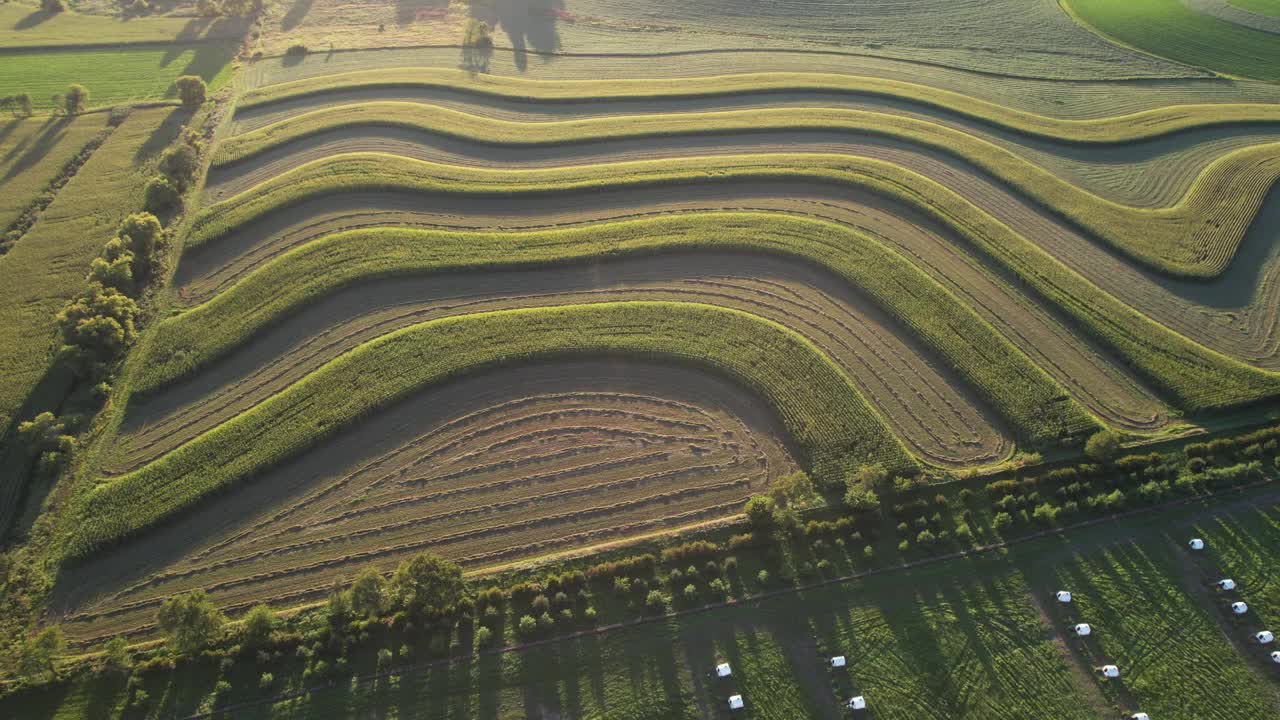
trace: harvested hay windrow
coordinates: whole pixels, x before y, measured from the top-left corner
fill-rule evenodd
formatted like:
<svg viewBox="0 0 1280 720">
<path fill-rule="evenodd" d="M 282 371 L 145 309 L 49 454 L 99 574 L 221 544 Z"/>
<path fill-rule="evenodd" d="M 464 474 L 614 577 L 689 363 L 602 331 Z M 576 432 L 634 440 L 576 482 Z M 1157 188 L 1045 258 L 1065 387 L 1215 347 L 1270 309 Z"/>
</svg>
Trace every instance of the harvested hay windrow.
<svg viewBox="0 0 1280 720">
<path fill-rule="evenodd" d="M 1118 116 L 1084 120 L 1069 120 L 1018 110 L 954 92 L 918 84 L 881 78 L 817 73 L 754 73 L 669 80 L 530 80 L 435 68 L 397 68 L 328 75 L 262 87 L 243 94 L 238 109 L 255 109 L 278 102 L 357 89 L 387 89 L 442 88 L 533 103 L 552 103 L 663 98 L 694 98 L 770 92 L 817 92 L 854 94 L 910 101 L 1018 132 L 1055 141 L 1091 143 L 1127 143 L 1192 128 L 1214 125 L 1241 125 L 1280 122 L 1280 106 L 1265 104 L 1233 104 L 1174 105 Z"/>
<path fill-rule="evenodd" d="M 362 279 L 314 296 L 258 331 L 219 360 L 156 393 L 131 399 L 120 439 L 106 470 L 116 474 L 134 470 L 253 406 L 354 347 L 401 328 L 445 317 L 510 309 L 624 301 L 690 302 L 740 310 L 779 323 L 810 341 L 845 372 L 913 454 L 928 464 L 954 468 L 988 465 L 1005 460 L 1014 448 L 1004 424 L 963 378 L 904 327 L 843 278 L 810 261 L 770 253 L 701 248 L 689 252 L 621 253 L 582 257 L 578 262 L 508 264 L 503 270 L 488 265 L 471 271 L 432 272 L 429 267 L 416 274 Z M 350 240 L 366 244 L 367 252 L 398 251 L 355 234 Z M 1053 403 L 1034 419 L 1047 427 L 1043 419 L 1061 412 L 1063 403 Z M 405 242 L 435 242 L 431 236 L 415 235 Z M 508 247 L 465 238 L 485 249 Z M 449 236 L 440 242 L 457 242 L 460 236 Z M 308 263 L 289 263 L 292 269 Z"/>
<path fill-rule="evenodd" d="M 57 606 L 69 608 L 60 620 L 71 644 L 80 646 L 111 635 L 152 636 L 157 606 L 167 597 L 199 587 L 232 614 L 263 601 L 281 607 L 323 597 L 335 581 L 370 565 L 384 570 L 419 552 L 432 552 L 460 562 L 469 572 L 630 539 L 733 517 L 771 481 L 796 469 L 773 409 L 732 381 L 692 368 L 613 357 L 587 362 L 558 360 L 484 372 L 422 391 L 355 424 L 312 449 L 229 492 L 203 502 L 174 522 L 67 570 L 55 591 Z"/>
<path fill-rule="evenodd" d="M 879 462 L 897 470 L 912 470 L 916 465 L 848 378 L 810 342 L 781 326 L 742 312 L 689 303 L 638 302 L 585 305 L 468 315 L 425 323 L 382 337 L 340 357 L 274 397 L 135 472 L 109 481 L 80 496 L 68 517 L 68 556 L 82 556 L 145 528 L 217 491 L 236 484 L 311 447 L 358 419 L 422 389 L 487 367 L 546 358 L 620 353 L 694 364 L 725 374 L 757 392 L 775 409 L 815 477 L 825 484 L 840 484 L 848 472 L 862 463 Z"/>
<path fill-rule="evenodd" d="M 207 243 L 292 204 L 337 193 L 396 190 L 445 196 L 451 194 L 494 198 L 582 192 L 627 187 L 662 187 L 741 180 L 816 181 L 860 188 L 912 207 L 951 227 L 973 246 L 1022 280 L 1048 302 L 1063 310 L 1101 343 L 1111 348 L 1151 383 L 1172 397 L 1186 413 L 1227 409 L 1280 395 L 1280 376 L 1252 368 L 1187 339 L 1124 304 L 953 191 L 925 177 L 892 164 L 865 158 L 816 155 L 729 156 L 626 163 L 563 169 L 493 171 L 439 165 L 378 154 L 356 154 L 308 164 L 226 202 L 208 208 L 195 219 L 188 245 Z"/>
<path fill-rule="evenodd" d="M 612 140 L 773 131 L 828 131 L 884 137 L 911 143 L 954 156 L 995 177 L 1136 260 L 1167 273 L 1195 277 L 1211 277 L 1222 272 L 1230 262 L 1266 194 L 1280 176 L 1280 144 L 1265 144 L 1237 150 L 1211 163 L 1174 207 L 1150 209 L 1125 206 L 1095 195 L 1022 158 L 1019 154 L 967 133 L 924 120 L 865 111 L 817 108 L 734 111 L 606 118 L 538 123 L 510 122 L 412 103 L 370 103 L 321 110 L 229 139 L 222 144 L 214 160 L 215 166 L 228 166 L 303 139 L 348 128 L 367 127 L 396 127 L 489 145 L 516 147 L 582 144 Z"/>
<path fill-rule="evenodd" d="M 955 297 L 909 262 L 873 240 L 835 224 L 777 215 L 724 213 L 640 220 L 565 230 L 524 233 L 448 233 L 399 229 L 377 229 L 339 234 L 299 248 L 272 261 L 205 304 L 162 322 L 154 335 L 145 367 L 133 386 L 140 392 L 154 391 L 248 342 L 253 334 L 336 289 L 372 277 L 577 262 L 604 256 L 698 249 L 734 249 L 796 257 L 826 267 L 866 294 L 896 320 L 907 327 L 985 397 L 1028 443 L 1036 446 L 1068 442 L 1094 431 L 1098 424 L 1069 397 L 1068 393 Z"/>
</svg>

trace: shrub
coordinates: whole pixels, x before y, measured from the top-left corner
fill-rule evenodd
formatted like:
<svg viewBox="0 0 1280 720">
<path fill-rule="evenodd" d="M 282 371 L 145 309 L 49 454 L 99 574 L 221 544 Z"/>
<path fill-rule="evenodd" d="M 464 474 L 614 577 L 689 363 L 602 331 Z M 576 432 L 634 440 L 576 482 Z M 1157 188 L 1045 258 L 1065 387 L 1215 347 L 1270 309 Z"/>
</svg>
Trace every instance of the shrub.
<svg viewBox="0 0 1280 720">
<path fill-rule="evenodd" d="M 1048 503 L 1044 503 L 1037 506 L 1033 512 L 1033 519 L 1042 524 L 1048 526 L 1052 526 L 1056 524 L 1060 509 L 1055 506 Z"/>
<path fill-rule="evenodd" d="M 1087 442 L 1085 448 L 1085 453 L 1089 458 L 1099 462 L 1105 462 L 1114 458 L 1120 449 L 1120 438 L 1118 434 L 1108 430 L 1103 430 L 1092 435 Z"/>
<path fill-rule="evenodd" d="M 158 624 L 169 638 L 175 650 L 181 653 L 190 653 L 204 648 L 214 640 L 222 629 L 225 619 L 208 598 L 203 590 L 197 590 L 187 594 L 173 597 L 163 603 L 158 614 Z"/>
<path fill-rule="evenodd" d="M 486 22 L 473 18 L 469 18 L 464 27 L 463 38 L 463 46 L 475 48 L 491 48 L 493 43 L 489 26 Z"/>
<path fill-rule="evenodd" d="M 937 542 L 937 538 L 933 532 L 927 529 L 920 532 L 917 537 L 917 543 L 921 545 L 930 546 Z"/>
<path fill-rule="evenodd" d="M 276 617 L 274 613 L 268 606 L 260 604 L 252 608 L 245 616 L 242 622 L 241 635 L 242 642 L 248 647 L 260 647 L 267 644 L 276 626 Z"/>
<path fill-rule="evenodd" d="M 997 530 L 1001 530 L 1010 527 L 1013 522 L 1012 516 L 1007 512 L 999 512 L 994 517 L 992 523 L 992 527 Z"/>
<path fill-rule="evenodd" d="M 494 635 L 492 630 L 482 625 L 476 632 L 475 637 L 475 641 L 478 646 L 484 647 L 492 643 Z"/>
<path fill-rule="evenodd" d="M 900 541 L 897 548 L 900 553 L 905 553 L 909 551 L 910 545 L 909 541 L 904 539 Z"/>
<path fill-rule="evenodd" d="M 662 550 L 661 561 L 668 564 L 675 564 L 714 555 L 720 552 L 722 548 L 717 544 L 707 541 L 694 541 Z"/>
<path fill-rule="evenodd" d="M 198 108 L 206 101 L 207 87 L 205 82 L 201 77 L 190 75 L 179 76 L 175 82 L 179 97 L 184 107 L 190 109 Z"/>
<path fill-rule="evenodd" d="M 259 679 L 259 688 L 264 689 L 270 688 L 274 683 L 274 677 L 272 673 L 268 672 L 263 672 Z"/>
<path fill-rule="evenodd" d="M 177 207 L 181 202 L 181 192 L 173 182 L 163 175 L 157 175 L 148 180 L 144 188 L 145 204 L 147 211 L 155 213 L 164 212 Z"/>
<path fill-rule="evenodd" d="M 771 578 L 769 572 L 763 569 L 758 572 L 757 577 L 757 582 L 762 586 L 767 586 L 769 583 Z"/>
<path fill-rule="evenodd" d="M 307 55 L 310 49 L 306 45 L 300 44 L 295 44 L 288 47 L 286 51 L 286 55 L 292 57 L 299 57 Z"/>
<path fill-rule="evenodd" d="M 646 595 L 645 606 L 648 611 L 655 613 L 666 612 L 668 605 L 668 601 L 667 597 L 657 590 L 652 590 Z"/>
<path fill-rule="evenodd" d="M 162 173 L 171 180 L 175 187 L 181 191 L 185 190 L 198 173 L 199 169 L 199 147 L 191 142 L 181 142 L 170 147 L 162 155 L 159 162 L 159 167 Z"/>
<path fill-rule="evenodd" d="M 771 531 L 775 526 L 775 517 L 776 503 L 770 498 L 766 496 L 757 496 L 748 500 L 744 508 L 744 512 L 751 527 L 761 534 Z"/>
<path fill-rule="evenodd" d="M 532 637 L 537 631 L 537 622 L 531 615 L 523 615 L 518 622 L 517 627 L 517 631 L 520 636 L 524 638 Z"/>
</svg>

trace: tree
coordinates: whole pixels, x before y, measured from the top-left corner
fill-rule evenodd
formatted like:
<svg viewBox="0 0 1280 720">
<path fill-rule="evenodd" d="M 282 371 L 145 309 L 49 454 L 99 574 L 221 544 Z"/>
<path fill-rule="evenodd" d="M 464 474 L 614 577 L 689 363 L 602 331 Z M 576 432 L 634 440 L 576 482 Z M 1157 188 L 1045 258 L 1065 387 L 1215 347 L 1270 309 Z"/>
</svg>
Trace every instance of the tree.
<svg viewBox="0 0 1280 720">
<path fill-rule="evenodd" d="M 451 608 L 461 599 L 464 588 L 461 569 L 458 565 L 431 554 L 424 553 L 402 563 L 395 572 L 391 581 L 392 593 L 398 607 L 415 612 L 430 610 L 444 612 Z"/>
<path fill-rule="evenodd" d="M 887 470 L 880 464 L 860 466 L 846 481 L 847 485 L 857 484 L 879 493 L 885 492 L 893 488 L 893 478 Z"/>
<path fill-rule="evenodd" d="M 1108 430 L 1103 430 L 1091 436 L 1085 445 L 1085 452 L 1088 457 L 1096 461 L 1105 462 L 1114 458 L 1120 450 L 1120 438 L 1118 434 Z"/>
<path fill-rule="evenodd" d="M 28 93 L 22 93 L 15 96 L 15 102 L 22 115 L 28 117 L 34 113 L 32 96 Z"/>
<path fill-rule="evenodd" d="M 134 287 L 134 277 L 135 257 L 120 238 L 115 238 L 107 243 L 101 256 L 92 261 L 87 279 L 92 283 L 96 282 L 104 286 L 116 289 L 127 294 L 132 294 Z"/>
<path fill-rule="evenodd" d="M 132 659 L 129 652 L 127 643 L 123 637 L 117 636 L 108 642 L 105 648 L 104 667 L 108 672 L 128 672 L 132 666 Z"/>
<path fill-rule="evenodd" d="M 880 508 L 880 499 L 873 490 L 854 483 L 849 486 L 843 499 L 847 508 L 856 512 L 874 512 Z"/>
<path fill-rule="evenodd" d="M 148 277 L 151 267 L 151 261 L 158 243 L 163 233 L 163 229 L 158 219 L 150 213 L 131 213 L 121 224 L 118 231 L 119 237 L 125 244 L 133 255 L 132 275 L 136 282 L 143 282 Z"/>
<path fill-rule="evenodd" d="M 65 110 L 68 115 L 77 115 L 85 111 L 90 96 L 88 89 L 81 85 L 77 84 L 71 84 L 63 97 Z"/>
<path fill-rule="evenodd" d="M 213 605 L 203 590 L 197 590 L 187 594 L 173 597 L 163 603 L 157 617 L 159 625 L 169 638 L 175 649 L 181 653 L 189 653 L 198 651 L 206 647 L 216 639 L 225 623 L 225 618 Z"/>
<path fill-rule="evenodd" d="M 470 48 L 492 48 L 493 44 L 490 28 L 486 22 L 470 17 L 464 27 L 463 40 L 463 46 Z"/>
<path fill-rule="evenodd" d="M 383 612 L 385 608 L 385 585 L 383 577 L 372 568 L 367 568 L 356 577 L 351 589 L 353 611 L 358 615 L 366 617 L 375 617 Z"/>
<path fill-rule="evenodd" d="M 241 636 L 243 643 L 251 647 L 261 647 L 267 644 L 276 626 L 277 619 L 275 613 L 266 605 L 260 604 L 253 607 L 245 616 L 242 621 Z"/>
<path fill-rule="evenodd" d="M 46 673 L 55 674 L 55 664 L 63 649 L 65 644 L 61 628 L 54 626 L 45 629 L 39 634 L 23 643 L 19 653 L 18 662 L 18 670 L 21 675 L 28 678 L 36 678 Z"/>
<path fill-rule="evenodd" d="M 778 478 L 769 485 L 768 494 L 779 507 L 787 507 L 799 510 L 810 508 L 820 502 L 821 498 L 816 490 L 812 480 L 804 471 L 798 471 Z"/>
<path fill-rule="evenodd" d="M 773 529 L 775 525 L 775 516 L 776 504 L 769 496 L 753 496 L 745 505 L 744 512 L 752 528 L 760 532 L 766 532 Z"/>
<path fill-rule="evenodd" d="M 161 172 L 169 178 L 179 190 L 184 190 L 199 171 L 199 150 L 197 146 L 187 142 L 183 142 L 175 145 L 166 150 L 161 157 L 159 165 Z"/>
<path fill-rule="evenodd" d="M 181 201 L 181 193 L 177 186 L 168 178 L 163 175 L 157 175 L 148 180 L 144 188 L 146 210 L 153 212 L 162 212 L 176 207 Z"/>
<path fill-rule="evenodd" d="M 57 316 L 66 344 L 82 351 L 89 357 L 104 362 L 115 359 L 136 337 L 134 322 L 139 310 L 133 299 L 114 288 L 95 283 L 75 297 Z"/>
<path fill-rule="evenodd" d="M 206 101 L 207 87 L 205 82 L 201 77 L 190 75 L 179 76 L 175 82 L 183 106 L 188 109 L 194 109 L 199 107 Z"/>
<path fill-rule="evenodd" d="M 52 14 L 60 13 L 68 10 L 65 0 L 41 0 L 41 7 L 44 12 Z"/>
</svg>

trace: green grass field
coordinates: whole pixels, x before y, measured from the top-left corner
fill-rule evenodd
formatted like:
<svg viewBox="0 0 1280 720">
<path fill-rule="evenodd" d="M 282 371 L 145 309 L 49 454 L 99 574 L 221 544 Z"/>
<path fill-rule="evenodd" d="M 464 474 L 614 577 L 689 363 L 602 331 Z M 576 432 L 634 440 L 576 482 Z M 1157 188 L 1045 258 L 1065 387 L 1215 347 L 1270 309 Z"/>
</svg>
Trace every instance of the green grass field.
<svg viewBox="0 0 1280 720">
<path fill-rule="evenodd" d="M 1280 17 L 1280 3 L 1276 0 L 1226 0 L 1230 4 L 1252 12 L 1273 17 Z"/>
<path fill-rule="evenodd" d="M 1152 717 L 1211 718 L 1271 717 L 1280 711 L 1280 698 L 1273 685 L 1254 672 L 1229 642 L 1210 613 L 1219 611 L 1202 606 L 1189 592 L 1186 582 L 1195 583 L 1173 553 L 1183 552 L 1181 543 L 1163 537 L 1140 543 L 1124 544 L 1099 552 L 1084 554 L 1044 572 L 1053 578 L 1039 587 L 1046 595 L 1059 587 L 1072 590 L 1075 600 L 1070 612 L 1095 630 L 1091 640 L 1070 640 L 1083 661 L 1094 667 L 1112 663 L 1120 667 L 1121 680 L 1103 682 L 1103 694 L 1130 711 L 1148 712 Z M 1210 676 L 1214 682 L 1200 682 Z"/>
<path fill-rule="evenodd" d="M 70 50 L 37 50 L 0 54 L 0 96 L 30 92 L 38 111 L 52 108 L 51 95 L 64 93 L 69 84 L 78 83 L 90 90 L 90 106 L 101 107 L 174 97 L 173 81 L 181 75 L 197 75 L 206 80 L 212 90 L 217 90 L 230 80 L 233 67 L 231 63 L 239 46 L 233 41 L 159 47 Z"/>
<path fill-rule="evenodd" d="M 1233 75 L 1280 82 L 1280 45 L 1273 34 L 1236 25 L 1193 11 L 1178 0 L 1127 0 L 1123 2 L 1108 0 L 1066 0 L 1066 4 L 1077 18 L 1104 36 L 1150 53 L 1188 64 Z"/>
<path fill-rule="evenodd" d="M 40 195 L 63 168 L 87 143 L 106 127 L 108 117 L 107 113 L 95 113 L 68 119 L 39 118 L 13 119 L 0 122 L 0 230 L 9 227 L 30 204 Z"/>
</svg>

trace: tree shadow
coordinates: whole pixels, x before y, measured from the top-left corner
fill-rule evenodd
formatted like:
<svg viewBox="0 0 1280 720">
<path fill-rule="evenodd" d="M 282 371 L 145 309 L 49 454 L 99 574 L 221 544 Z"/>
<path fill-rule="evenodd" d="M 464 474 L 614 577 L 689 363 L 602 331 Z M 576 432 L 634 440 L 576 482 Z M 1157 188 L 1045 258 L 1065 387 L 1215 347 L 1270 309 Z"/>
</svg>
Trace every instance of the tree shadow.
<svg viewBox="0 0 1280 720">
<path fill-rule="evenodd" d="M 33 28 L 43 23 L 59 13 L 48 12 L 43 10 L 36 10 L 31 13 L 17 22 L 13 26 L 13 30 L 20 31 Z"/>
<path fill-rule="evenodd" d="M 8 180 L 38 163 L 65 137 L 67 129 L 73 120 L 69 117 L 62 116 L 55 121 L 47 124 L 31 142 L 25 146 L 25 152 L 10 166 L 2 180 Z M 8 162 L 11 158 L 7 155 L 4 161 Z"/>
<path fill-rule="evenodd" d="M 0 129 L 0 143 L 2 143 L 19 127 L 23 124 L 23 118 L 14 117 Z M 11 149 L 4 160 L 0 160 L 0 162 L 6 162 L 16 153 Z"/>
<path fill-rule="evenodd" d="M 527 70 L 527 55 L 530 50 L 542 54 L 554 53 L 562 47 L 557 28 L 557 20 L 567 16 L 563 0 L 486 0 L 471 4 L 471 15 L 506 34 L 513 50 L 513 61 L 519 71 Z"/>
<path fill-rule="evenodd" d="M 133 160 L 135 164 L 141 164 L 156 157 L 177 139 L 183 126 L 189 119 L 192 112 L 183 108 L 176 108 L 168 114 L 136 152 Z"/>
<path fill-rule="evenodd" d="M 396 0 L 396 21 L 398 25 L 407 25 L 413 22 L 425 13 L 432 15 L 446 11 L 448 7 L 448 0 Z"/>
<path fill-rule="evenodd" d="M 478 47 L 472 46 L 463 46 L 461 54 L 461 60 L 459 68 L 471 74 L 487 74 L 490 70 L 490 64 L 494 51 L 491 46 Z"/>
<path fill-rule="evenodd" d="M 284 31 L 289 31 L 299 26 L 308 14 L 314 3 L 314 0 L 295 0 L 281 20 L 281 29 Z"/>
</svg>

